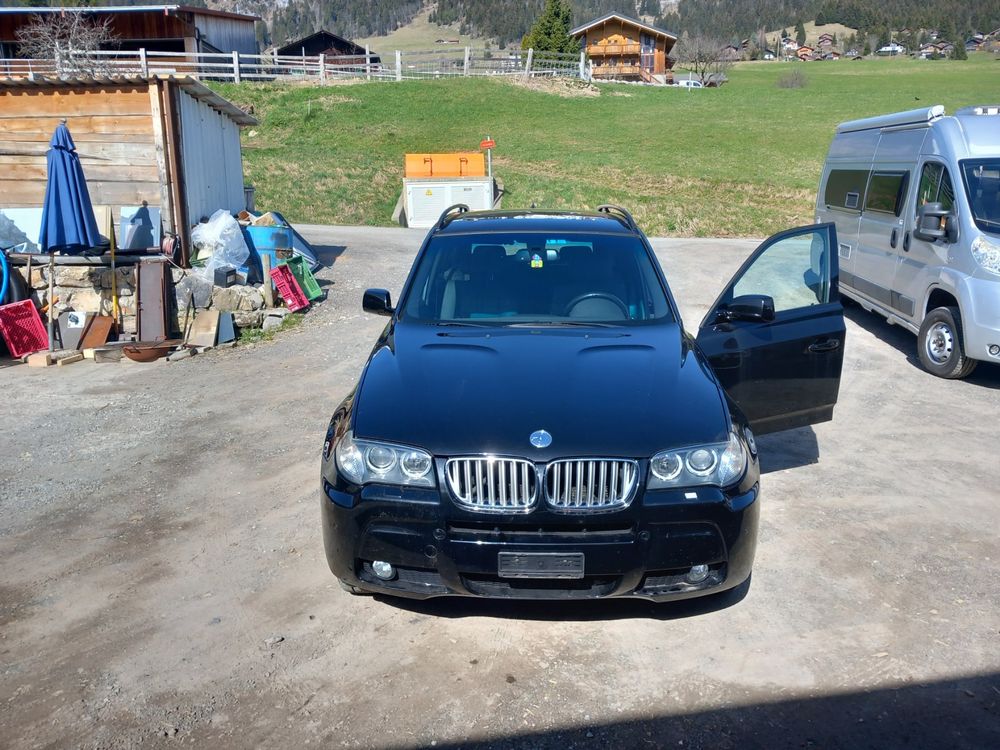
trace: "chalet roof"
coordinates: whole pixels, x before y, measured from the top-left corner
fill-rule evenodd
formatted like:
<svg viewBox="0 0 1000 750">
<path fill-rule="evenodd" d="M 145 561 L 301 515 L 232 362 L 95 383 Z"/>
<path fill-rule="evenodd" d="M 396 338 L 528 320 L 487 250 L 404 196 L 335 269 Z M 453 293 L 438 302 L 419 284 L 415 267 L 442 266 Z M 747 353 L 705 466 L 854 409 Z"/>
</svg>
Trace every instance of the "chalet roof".
<svg viewBox="0 0 1000 750">
<path fill-rule="evenodd" d="M 652 34 L 670 38 L 675 40 L 679 38 L 677 35 L 617 12 L 611 12 L 589 22 L 570 30 L 570 36 L 578 36 L 584 33 L 591 28 L 613 19 L 635 26 Z"/>
<path fill-rule="evenodd" d="M 68 12 L 95 14 L 147 13 L 152 12 L 164 13 L 175 12 L 182 12 L 205 16 L 213 16 L 248 21 L 262 20 L 257 16 L 218 10 L 175 4 L 177 5 L 158 5 L 108 6 L 36 7 L 21 6 L 0 8 L 0 14 L 5 15 L 24 14 L 28 15 L 43 14 L 64 14 Z"/>
<path fill-rule="evenodd" d="M 318 37 L 324 36 L 334 41 L 339 42 L 352 48 L 351 54 L 365 54 L 365 48 L 357 44 L 350 40 L 328 31 L 323 28 L 313 33 L 295 40 L 290 40 L 279 46 L 275 46 L 276 53 L 280 56 L 285 54 L 289 50 L 294 54 L 298 53 L 297 48 Z"/>
<path fill-rule="evenodd" d="M 227 116 L 239 126 L 258 125 L 258 120 L 195 79 L 187 76 L 155 75 L 150 77 L 132 76 L 55 77 L 35 76 L 31 78 L 0 78 L 0 90 L 9 89 L 50 89 L 70 87 L 105 86 L 147 84 L 152 81 L 157 80 L 174 82 L 193 98 L 203 102 L 216 111 Z"/>
</svg>

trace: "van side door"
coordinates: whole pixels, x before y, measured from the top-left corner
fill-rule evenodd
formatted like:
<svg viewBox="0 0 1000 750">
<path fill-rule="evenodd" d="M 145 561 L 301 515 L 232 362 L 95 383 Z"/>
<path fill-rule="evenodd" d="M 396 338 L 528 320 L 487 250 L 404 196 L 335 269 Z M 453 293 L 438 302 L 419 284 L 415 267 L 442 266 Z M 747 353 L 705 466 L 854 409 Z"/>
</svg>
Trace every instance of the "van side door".
<svg viewBox="0 0 1000 750">
<path fill-rule="evenodd" d="M 951 243 L 947 238 L 932 242 L 919 239 L 914 233 L 918 208 L 923 204 L 939 202 L 954 215 L 956 210 L 955 183 L 946 164 L 940 160 L 930 157 L 919 166 L 915 199 L 907 204 L 904 214 L 904 234 L 892 287 L 897 299 L 899 312 L 919 326 L 923 315 L 923 310 L 918 309 L 933 278 L 937 276 L 934 269 L 947 264 Z"/>
<path fill-rule="evenodd" d="M 730 399 L 740 408 L 758 435 L 830 420 L 837 400 L 844 352 L 845 326 L 838 288 L 837 232 L 833 223 L 826 223 L 797 228 L 774 235 L 756 249 L 710 309 L 698 332 L 697 342 Z"/>
</svg>

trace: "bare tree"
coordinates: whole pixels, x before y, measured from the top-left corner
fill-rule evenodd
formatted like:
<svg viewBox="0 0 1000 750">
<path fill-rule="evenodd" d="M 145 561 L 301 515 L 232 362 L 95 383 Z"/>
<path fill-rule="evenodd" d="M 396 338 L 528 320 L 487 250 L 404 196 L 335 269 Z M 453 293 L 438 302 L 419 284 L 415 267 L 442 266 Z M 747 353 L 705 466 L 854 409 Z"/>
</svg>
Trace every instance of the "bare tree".
<svg viewBox="0 0 1000 750">
<path fill-rule="evenodd" d="M 114 73 L 114 67 L 110 58 L 93 53 L 115 45 L 116 39 L 111 29 L 110 17 L 101 21 L 89 18 L 82 12 L 68 12 L 60 14 L 37 14 L 16 32 L 21 56 L 33 59 L 54 61 L 56 72 L 58 76 L 105 76 Z"/>
<path fill-rule="evenodd" d="M 734 59 L 732 55 L 728 55 L 724 52 L 725 42 L 711 36 L 700 34 L 689 34 L 684 31 L 675 48 L 674 53 L 680 66 L 694 74 L 705 85 L 714 82 L 718 85 L 725 80 L 725 72 L 732 66 Z"/>
</svg>

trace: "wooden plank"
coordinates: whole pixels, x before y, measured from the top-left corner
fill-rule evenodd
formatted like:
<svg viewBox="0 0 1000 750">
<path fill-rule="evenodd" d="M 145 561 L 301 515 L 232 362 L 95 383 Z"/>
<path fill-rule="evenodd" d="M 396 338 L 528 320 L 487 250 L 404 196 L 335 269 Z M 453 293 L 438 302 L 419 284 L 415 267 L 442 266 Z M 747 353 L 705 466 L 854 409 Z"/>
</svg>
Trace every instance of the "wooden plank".
<svg viewBox="0 0 1000 750">
<path fill-rule="evenodd" d="M 160 199 L 159 182 L 122 183 L 88 180 L 88 189 L 92 202 L 112 206 L 128 206 L 141 205 L 144 200 L 151 206 L 158 206 Z M 43 204 L 45 189 L 45 182 L 7 179 L 0 178 L 0 206 L 9 208 L 22 207 L 37 207 Z"/>
<path fill-rule="evenodd" d="M 159 176 L 155 166 L 139 166 L 109 165 L 101 163 L 90 162 L 82 165 L 85 178 L 89 186 L 92 181 L 108 182 L 143 183 L 159 183 Z M 40 164 L 20 164 L 12 163 L 9 157 L 0 156 L 0 169 L 8 179 L 47 181 L 47 168 L 44 160 Z"/>
<path fill-rule="evenodd" d="M 74 91 L 46 90 L 35 90 L 30 93 L 7 90 L 6 94 L 0 97 L 0 122 L 7 119 L 50 115 L 55 117 L 117 115 L 138 115 L 149 116 L 150 110 L 148 98 L 144 89 L 134 88 L 126 92 L 112 87 Z"/>
<path fill-rule="evenodd" d="M 82 135 L 88 133 L 113 134 L 135 134 L 152 135 L 152 125 L 150 115 L 131 115 L 71 116 L 67 117 L 67 125 L 75 141 Z M 51 135 L 59 123 L 59 116 L 50 117 L 21 117 L 4 120 L 0 126 L 8 134 L 47 132 Z"/>
<path fill-rule="evenodd" d="M 76 352 L 66 357 L 58 359 L 57 365 L 60 367 L 75 363 L 84 360 L 84 354 L 81 352 Z"/>
<path fill-rule="evenodd" d="M 103 133 L 82 131 L 79 133 L 71 131 L 78 152 L 83 151 L 82 144 L 95 143 L 131 143 L 152 144 L 152 134 L 151 129 L 149 133 Z M 45 127 L 32 131 L 27 130 L 18 132 L 15 139 L 8 136 L 7 140 L 14 140 L 18 142 L 27 144 L 41 142 L 47 147 L 58 121 L 46 121 Z M 0 135 L 8 135 L 4 131 Z"/>
<path fill-rule="evenodd" d="M 217 333 L 219 325 L 220 311 L 216 310 L 202 310 L 196 317 L 192 326 L 190 336 L 186 343 L 194 347 L 207 346 L 214 346 L 216 342 Z"/>
<path fill-rule="evenodd" d="M 84 165 L 95 162 L 141 166 L 156 165 L 155 153 L 151 143 L 103 143 L 79 142 L 75 140 L 78 155 Z M 0 158 L 12 159 L 14 164 L 23 159 L 30 163 L 39 158 L 44 161 L 48 147 L 48 142 L 21 140 L 4 140 L 0 135 Z"/>
<path fill-rule="evenodd" d="M 161 88 L 158 82 L 154 80 L 149 83 L 148 94 L 152 116 L 155 161 L 160 189 L 161 219 L 164 231 L 172 234 L 176 232 L 176 223 L 173 207 L 171 178 L 167 167 L 167 158 L 165 148 L 164 124 L 161 97 Z"/>
</svg>

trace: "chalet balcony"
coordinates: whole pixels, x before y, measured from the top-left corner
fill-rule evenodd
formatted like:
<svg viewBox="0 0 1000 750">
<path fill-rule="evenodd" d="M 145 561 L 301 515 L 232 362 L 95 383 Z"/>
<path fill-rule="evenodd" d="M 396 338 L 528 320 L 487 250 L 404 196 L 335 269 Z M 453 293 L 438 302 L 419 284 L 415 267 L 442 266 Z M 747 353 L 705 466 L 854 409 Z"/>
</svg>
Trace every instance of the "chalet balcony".
<svg viewBox="0 0 1000 750">
<path fill-rule="evenodd" d="M 593 78 L 608 78 L 628 76 L 639 77 L 642 75 L 642 69 L 639 65 L 619 64 L 614 65 L 594 65 L 592 69 Z"/>
<path fill-rule="evenodd" d="M 641 44 L 595 44 L 593 45 L 588 45 L 586 51 L 590 57 L 637 55 L 641 53 Z"/>
</svg>

